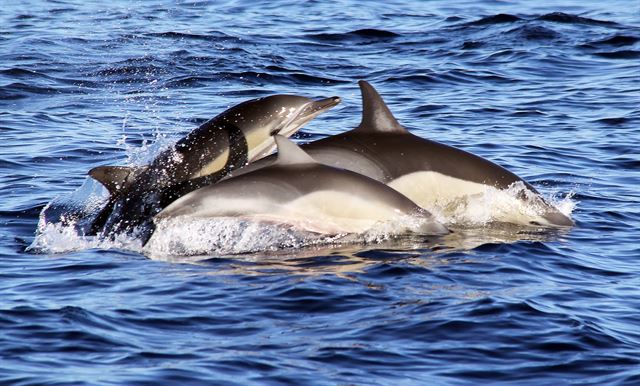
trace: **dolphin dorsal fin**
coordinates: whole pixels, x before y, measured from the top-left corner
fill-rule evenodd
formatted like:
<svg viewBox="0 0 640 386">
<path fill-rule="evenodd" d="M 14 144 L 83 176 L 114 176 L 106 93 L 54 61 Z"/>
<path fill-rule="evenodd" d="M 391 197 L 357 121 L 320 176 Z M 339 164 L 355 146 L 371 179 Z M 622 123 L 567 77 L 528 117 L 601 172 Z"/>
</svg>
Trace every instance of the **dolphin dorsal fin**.
<svg viewBox="0 0 640 386">
<path fill-rule="evenodd" d="M 281 135 L 276 135 L 274 136 L 278 151 L 278 156 L 276 164 L 281 165 L 307 164 L 312 163 L 316 163 L 316 161 L 291 140 Z"/>
<path fill-rule="evenodd" d="M 121 166 L 100 166 L 94 168 L 89 171 L 90 176 L 101 183 L 108 190 L 111 195 L 113 195 L 128 185 L 129 177 L 135 174 L 136 168 Z"/>
<path fill-rule="evenodd" d="M 360 80 L 358 83 L 361 89 L 363 108 L 361 124 L 355 129 L 362 132 L 403 133 L 409 132 L 400 125 L 378 92 L 366 81 Z"/>
</svg>

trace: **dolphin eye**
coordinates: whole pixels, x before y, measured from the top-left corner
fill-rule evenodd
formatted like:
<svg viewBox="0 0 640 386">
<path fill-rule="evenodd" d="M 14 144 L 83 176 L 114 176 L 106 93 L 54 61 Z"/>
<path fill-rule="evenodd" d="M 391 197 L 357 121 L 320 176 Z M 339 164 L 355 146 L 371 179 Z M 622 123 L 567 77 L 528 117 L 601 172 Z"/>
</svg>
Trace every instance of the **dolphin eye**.
<svg viewBox="0 0 640 386">
<path fill-rule="evenodd" d="M 536 226 L 540 226 L 542 225 L 538 222 L 534 221 L 530 221 L 529 224 L 532 225 Z"/>
</svg>

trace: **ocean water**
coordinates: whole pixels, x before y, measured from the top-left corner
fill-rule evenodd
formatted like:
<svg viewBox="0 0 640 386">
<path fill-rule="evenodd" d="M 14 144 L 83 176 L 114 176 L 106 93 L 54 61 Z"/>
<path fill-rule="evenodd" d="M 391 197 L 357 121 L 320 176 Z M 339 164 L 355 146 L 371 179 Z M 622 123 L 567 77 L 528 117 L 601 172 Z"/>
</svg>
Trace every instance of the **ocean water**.
<svg viewBox="0 0 640 386">
<path fill-rule="evenodd" d="M 114 1 L 9 1 L 0 11 L 0 383 L 17 385 L 208 384 L 380 385 L 551 384 L 640 385 L 640 5 L 625 1 L 518 2 L 514 1 L 305 2 L 283 1 Z M 492 215 L 505 206 L 490 194 L 440 215 L 458 231 L 445 237 L 367 235 L 356 239 L 308 239 L 291 230 L 235 221 L 197 225 L 194 232 L 171 233 L 155 251 L 143 250 L 134 238 L 103 242 L 78 235 L 73 228 L 39 218 L 45 207 L 94 210 L 105 192 L 85 175 L 90 168 L 105 164 L 141 165 L 178 138 L 225 109 L 248 99 L 282 92 L 314 97 L 342 96 L 343 103 L 306 125 L 294 138 L 302 143 L 354 128 L 360 120 L 359 79 L 368 80 L 379 90 L 400 122 L 415 134 L 467 150 L 496 162 L 526 179 L 576 221 L 575 228 L 555 231 L 492 225 Z M 183 238 L 182 250 L 171 242 Z"/>
</svg>

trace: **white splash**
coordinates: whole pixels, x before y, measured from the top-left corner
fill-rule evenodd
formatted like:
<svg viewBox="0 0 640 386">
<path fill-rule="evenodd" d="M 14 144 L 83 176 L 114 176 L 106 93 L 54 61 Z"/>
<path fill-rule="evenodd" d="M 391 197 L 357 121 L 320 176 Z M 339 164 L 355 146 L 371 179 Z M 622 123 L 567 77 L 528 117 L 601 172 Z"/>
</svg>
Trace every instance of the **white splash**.
<svg viewBox="0 0 640 386">
<path fill-rule="evenodd" d="M 298 248 L 316 243 L 332 242 L 333 237 L 303 231 L 291 226 L 262 221 L 250 221 L 246 219 L 225 217 L 215 218 L 179 218 L 166 220 L 159 223 L 153 235 L 144 249 L 145 253 L 152 257 L 175 255 L 201 255 L 208 254 L 225 255 L 247 253 L 288 248 Z"/>
<path fill-rule="evenodd" d="M 531 221 L 543 224 L 547 222 L 542 216 L 549 208 L 540 197 L 530 191 L 522 181 L 516 182 L 506 189 L 501 190 L 488 185 L 469 181 L 452 177 L 431 171 L 421 171 L 406 175 L 388 183 L 389 186 L 402 193 L 424 208 L 432 212 L 443 222 L 450 225 L 458 225 L 483 226 L 491 223 L 500 222 L 528 225 Z M 571 211 L 570 205 L 563 209 Z"/>
<path fill-rule="evenodd" d="M 522 225 L 526 225 L 533 221 L 543 223 L 541 216 L 548 210 L 548 206 L 543 202 L 545 201 L 569 218 L 576 205 L 572 199 L 573 191 L 562 198 L 555 196 L 543 197 L 544 201 L 532 192 L 521 182 L 516 182 L 506 189 L 502 190 L 487 186 L 480 192 L 455 198 L 430 203 L 427 209 L 431 211 L 438 220 L 449 226 L 474 227 L 482 227 L 494 223 L 510 223 Z M 526 199 L 522 199 L 523 195 Z"/>
<path fill-rule="evenodd" d="M 125 235 L 120 235 L 112 239 L 105 239 L 95 236 L 86 236 L 79 233 L 77 229 L 75 221 L 65 221 L 67 222 L 47 223 L 40 222 L 36 237 L 27 250 L 32 252 L 52 254 L 65 253 L 90 249 L 115 249 L 128 250 L 138 252 L 142 252 L 142 246 L 141 241 L 133 236 Z"/>
<path fill-rule="evenodd" d="M 575 193 L 574 191 L 571 191 L 563 196 L 557 193 L 555 193 L 545 198 L 549 204 L 550 204 L 560 211 L 561 213 L 570 218 L 571 218 L 571 215 L 577 206 L 577 202 L 573 200 Z"/>
<path fill-rule="evenodd" d="M 368 231 L 358 234 L 324 234 L 307 231 L 294 225 L 253 219 L 228 217 L 197 219 L 178 218 L 159 222 L 154 234 L 145 247 L 139 239 L 134 236 L 124 235 L 111 239 L 83 235 L 82 229 L 87 220 L 105 201 L 106 193 L 99 183 L 89 179 L 81 187 L 69 196 L 55 199 L 42 211 L 35 239 L 29 249 L 40 253 L 60 253 L 90 249 L 120 249 L 143 253 L 152 258 L 164 259 L 177 256 L 214 255 L 228 255 L 304 248 L 312 246 L 327 246 L 357 243 L 372 244 L 384 242 L 400 235 L 413 234 L 424 234 L 421 230 L 424 219 L 411 216 L 402 216 L 393 221 L 378 223 Z M 437 220 L 453 229 L 490 229 L 493 223 L 522 223 L 541 214 L 544 208 L 540 201 L 518 199 L 529 191 L 521 183 L 503 191 L 488 187 L 484 192 L 438 203 L 429 209 Z M 576 206 L 572 193 L 562 196 L 557 194 L 543 197 L 553 206 L 569 217 Z"/>
<path fill-rule="evenodd" d="M 159 221 L 152 237 L 144 248 L 144 253 L 153 258 L 165 259 L 170 256 L 181 255 L 187 256 L 200 255 L 228 255 L 302 248 L 312 246 L 352 243 L 378 243 L 400 235 L 420 231 L 424 225 L 424 219 L 411 216 L 402 216 L 393 221 L 383 222 L 363 233 L 353 234 L 346 233 L 330 234 L 312 232 L 293 225 L 255 219 L 235 217 L 202 218 L 178 217 Z"/>
</svg>

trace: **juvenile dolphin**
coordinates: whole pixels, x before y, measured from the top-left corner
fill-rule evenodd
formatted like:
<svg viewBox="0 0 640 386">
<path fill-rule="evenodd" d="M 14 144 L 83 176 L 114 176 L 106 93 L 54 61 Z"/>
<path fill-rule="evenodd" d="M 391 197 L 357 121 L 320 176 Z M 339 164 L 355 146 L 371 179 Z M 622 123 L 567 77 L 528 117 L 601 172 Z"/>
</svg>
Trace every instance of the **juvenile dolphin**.
<svg viewBox="0 0 640 386">
<path fill-rule="evenodd" d="M 513 173 L 490 161 L 465 151 L 440 143 L 416 136 L 400 125 L 376 90 L 367 81 L 359 81 L 363 103 L 362 121 L 358 127 L 346 132 L 302 145 L 303 149 L 319 162 L 357 172 L 387 184 L 423 207 L 428 208 L 438 201 L 449 201 L 485 192 L 488 186 L 501 190 L 506 189 L 516 183 L 522 183 L 525 189 L 518 199 L 525 203 L 532 203 L 540 207 L 540 215 L 511 218 L 507 221 L 526 225 L 571 226 L 573 221 L 544 200 L 534 187 Z M 238 174 L 272 163 L 274 157 L 268 157 L 245 169 L 238 170 Z"/>
<path fill-rule="evenodd" d="M 443 234 L 449 231 L 434 219 L 429 212 L 421 208 L 400 193 L 377 181 L 359 174 L 318 163 L 284 136 L 276 135 L 278 149 L 277 159 L 269 166 L 198 189 L 176 200 L 155 217 L 156 222 L 169 218 L 175 218 L 180 216 L 201 218 L 230 217 L 245 217 L 295 225 L 306 230 L 327 234 L 348 233 L 359 233 L 370 229 L 380 223 L 402 219 L 402 216 L 415 216 L 419 221 L 418 231 L 427 234 Z"/>
<path fill-rule="evenodd" d="M 338 104 L 341 99 L 334 97 L 315 101 L 305 97 L 290 95 L 274 95 L 244 102 L 227 110 L 200 126 L 178 141 L 175 145 L 159 154 L 149 165 L 138 167 L 102 166 L 91 169 L 89 175 L 103 184 L 110 193 L 110 199 L 94 220 L 89 233 L 94 234 L 112 235 L 116 233 L 128 232 L 150 220 L 157 213 L 175 199 L 191 191 L 217 181 L 232 170 L 271 153 L 275 149 L 274 134 L 290 135 L 316 116 Z"/>
</svg>

